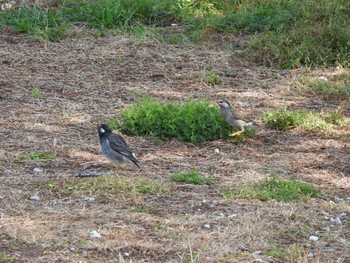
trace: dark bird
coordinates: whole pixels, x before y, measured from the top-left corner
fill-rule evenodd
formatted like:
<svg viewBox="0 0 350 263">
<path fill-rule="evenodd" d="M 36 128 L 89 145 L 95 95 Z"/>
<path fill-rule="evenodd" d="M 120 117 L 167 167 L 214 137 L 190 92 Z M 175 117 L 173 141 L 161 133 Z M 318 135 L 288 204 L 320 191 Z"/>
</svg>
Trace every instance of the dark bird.
<svg viewBox="0 0 350 263">
<path fill-rule="evenodd" d="M 117 164 L 121 164 L 126 163 L 131 164 L 135 168 L 139 168 L 139 163 L 134 154 L 124 139 L 120 135 L 114 134 L 110 128 L 105 124 L 99 124 L 98 127 L 99 138 L 100 144 L 102 148 L 102 152 L 112 163 Z"/>
<path fill-rule="evenodd" d="M 254 122 L 248 119 L 244 116 L 242 115 L 232 108 L 229 102 L 225 100 L 219 100 L 218 103 L 220 107 L 221 113 L 226 122 L 230 125 L 237 129 L 238 129 L 238 131 L 232 134 L 229 135 L 232 136 L 237 136 L 241 134 L 245 129 L 245 128 L 249 128 L 258 127 L 258 125 Z"/>
</svg>

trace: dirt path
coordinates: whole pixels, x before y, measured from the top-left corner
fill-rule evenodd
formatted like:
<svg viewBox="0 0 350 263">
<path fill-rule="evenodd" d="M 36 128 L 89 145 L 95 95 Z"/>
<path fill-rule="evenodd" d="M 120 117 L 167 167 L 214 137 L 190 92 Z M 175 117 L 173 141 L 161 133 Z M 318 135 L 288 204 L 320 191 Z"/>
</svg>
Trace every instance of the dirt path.
<svg viewBox="0 0 350 263">
<path fill-rule="evenodd" d="M 0 39 L 0 85 L 1 99 L 0 134 L 1 138 L 0 163 L 0 262 L 172 262 L 298 262 L 350 262 L 349 206 L 350 172 L 350 148 L 349 127 L 339 129 L 332 135 L 318 135 L 299 130 L 288 132 L 262 130 L 257 139 L 236 143 L 217 141 L 193 145 L 176 141 L 156 142 L 148 138 L 124 136 L 133 145 L 143 168 L 137 172 L 124 169 L 113 172 L 100 152 L 96 128 L 90 121 L 97 120 L 104 121 L 117 115 L 120 110 L 131 105 L 136 97 L 147 95 L 163 100 L 205 97 L 214 103 L 219 98 L 226 98 L 257 121 L 263 112 L 275 107 L 286 106 L 321 110 L 338 106 L 316 99 L 312 100 L 298 91 L 298 81 L 301 77 L 336 74 L 340 69 L 312 71 L 280 71 L 251 64 L 240 51 L 224 50 L 208 46 L 177 46 L 158 43 L 152 40 L 139 41 L 119 36 L 101 38 L 83 37 L 56 43 L 35 42 L 24 36 L 3 34 Z M 254 200 L 224 200 L 224 190 L 243 182 L 261 180 L 273 172 L 285 177 L 311 182 L 319 186 L 324 194 L 319 198 L 306 202 L 294 203 L 262 202 Z M 100 174 L 113 173 L 127 185 L 141 179 L 164 189 L 156 193 L 134 194 L 121 193 L 116 200 L 109 196 L 99 197 L 92 203 L 83 199 L 95 193 L 85 190 L 69 193 L 69 188 L 93 179 L 73 177 L 86 171 Z M 211 176 L 215 184 L 197 186 L 176 184 L 169 179 L 172 172 L 196 169 L 204 176 Z M 223 83 L 212 87 L 205 82 L 206 71 L 213 68 L 223 75 Z M 34 151 L 54 152 L 56 158 L 47 161 L 30 160 L 22 156 Z M 341 216 L 342 225 L 331 224 L 325 217 Z M 101 232 L 102 239 L 89 238 L 90 230 Z M 252 252 L 274 250 L 274 257 Z M 307 239 L 312 235 L 320 236 L 319 241 L 314 242 Z M 38 98 L 34 98 L 32 88 L 39 89 Z M 40 196 L 40 201 L 29 200 L 32 195 Z M 346 106 L 344 115 L 350 116 L 350 107 Z M 41 168 L 42 172 L 34 173 L 32 168 Z"/>
</svg>

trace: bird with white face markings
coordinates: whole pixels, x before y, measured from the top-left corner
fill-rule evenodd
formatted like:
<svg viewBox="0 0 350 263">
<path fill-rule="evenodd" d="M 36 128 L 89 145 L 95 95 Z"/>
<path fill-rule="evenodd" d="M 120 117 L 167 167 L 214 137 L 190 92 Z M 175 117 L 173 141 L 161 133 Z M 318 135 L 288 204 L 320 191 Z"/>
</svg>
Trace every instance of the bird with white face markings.
<svg viewBox="0 0 350 263">
<path fill-rule="evenodd" d="M 112 130 L 105 124 L 99 124 L 98 127 L 98 131 L 100 144 L 102 148 L 102 153 L 114 164 L 131 164 L 134 168 L 139 169 L 139 163 L 131 149 L 123 138 L 123 137 L 112 132 Z"/>
<path fill-rule="evenodd" d="M 234 109 L 233 109 L 228 101 L 224 100 L 219 100 L 218 103 L 220 107 L 221 113 L 226 122 L 233 127 L 237 129 L 238 129 L 238 131 L 232 134 L 229 135 L 232 136 L 237 136 L 244 132 L 245 128 L 251 128 L 258 127 L 258 126 L 255 122 L 248 119 L 244 116 L 239 113 Z"/>
</svg>

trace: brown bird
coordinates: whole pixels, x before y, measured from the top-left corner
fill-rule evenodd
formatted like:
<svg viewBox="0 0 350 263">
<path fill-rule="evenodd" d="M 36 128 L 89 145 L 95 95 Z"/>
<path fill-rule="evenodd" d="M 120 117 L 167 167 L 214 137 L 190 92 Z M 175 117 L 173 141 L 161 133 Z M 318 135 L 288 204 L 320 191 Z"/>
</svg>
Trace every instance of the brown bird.
<svg viewBox="0 0 350 263">
<path fill-rule="evenodd" d="M 232 108 L 229 102 L 225 100 L 219 100 L 218 103 L 220 107 L 221 113 L 226 122 L 230 125 L 239 130 L 239 131 L 229 135 L 230 136 L 237 136 L 244 132 L 245 128 L 251 128 L 258 127 L 258 126 L 255 122 L 248 119 L 244 116 L 242 115 Z"/>
</svg>

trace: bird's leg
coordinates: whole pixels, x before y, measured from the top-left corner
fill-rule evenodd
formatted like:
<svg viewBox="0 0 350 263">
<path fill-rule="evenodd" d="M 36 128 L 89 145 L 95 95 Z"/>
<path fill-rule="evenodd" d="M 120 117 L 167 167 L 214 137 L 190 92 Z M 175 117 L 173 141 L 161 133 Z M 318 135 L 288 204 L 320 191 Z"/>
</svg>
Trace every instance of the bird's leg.
<svg viewBox="0 0 350 263">
<path fill-rule="evenodd" d="M 228 135 L 232 137 L 238 136 L 245 130 L 243 130 L 230 134 Z"/>
</svg>

